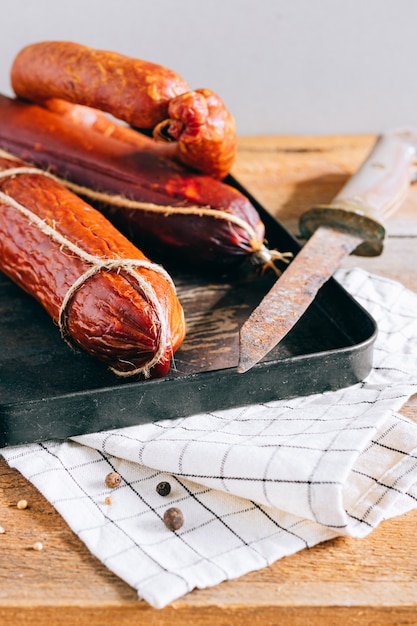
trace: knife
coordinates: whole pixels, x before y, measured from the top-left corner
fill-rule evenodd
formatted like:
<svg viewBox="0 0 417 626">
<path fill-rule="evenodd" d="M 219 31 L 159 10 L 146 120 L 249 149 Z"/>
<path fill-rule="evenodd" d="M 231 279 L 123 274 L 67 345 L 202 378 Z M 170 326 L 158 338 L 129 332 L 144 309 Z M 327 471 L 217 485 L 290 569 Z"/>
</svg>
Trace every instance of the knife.
<svg viewBox="0 0 417 626">
<path fill-rule="evenodd" d="M 402 203 L 415 174 L 417 145 L 417 128 L 391 130 L 379 136 L 369 154 L 359 169 L 350 179 L 330 204 L 314 207 L 300 217 L 300 233 L 308 240 L 240 329 L 239 338 L 239 360 L 237 371 L 243 374 L 259 361 L 284 338 L 310 305 L 321 287 L 336 271 L 344 257 L 352 253 L 364 256 L 376 256 L 382 253 L 385 230 L 382 220 L 397 210 Z"/>
</svg>

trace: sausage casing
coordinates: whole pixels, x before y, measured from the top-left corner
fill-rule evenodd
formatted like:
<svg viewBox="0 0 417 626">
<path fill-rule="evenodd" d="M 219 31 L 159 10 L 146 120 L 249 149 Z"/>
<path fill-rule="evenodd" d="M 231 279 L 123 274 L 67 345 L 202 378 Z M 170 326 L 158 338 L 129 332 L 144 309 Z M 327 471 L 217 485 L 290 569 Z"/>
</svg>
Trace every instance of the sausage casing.
<svg viewBox="0 0 417 626">
<path fill-rule="evenodd" d="M 190 90 L 189 85 L 175 72 L 163 66 L 140 59 L 136 59 L 111 51 L 98 50 L 69 41 L 44 41 L 26 46 L 16 55 L 11 70 L 11 83 L 16 95 L 33 102 L 41 103 L 51 98 L 61 98 L 66 101 L 94 107 L 105 111 L 136 126 L 145 128 L 152 127 L 167 116 L 169 102 L 173 98 Z"/>
<path fill-rule="evenodd" d="M 117 226 L 133 236 L 135 241 L 151 256 L 153 250 L 161 251 L 194 266 L 223 270 L 249 258 L 255 258 L 264 248 L 264 225 L 254 205 L 241 193 L 232 186 L 204 175 L 194 173 L 162 155 L 153 141 L 132 130 L 107 121 L 103 114 L 88 108 L 80 108 L 62 114 L 39 106 L 0 96 L 0 146 L 22 158 L 86 188 L 115 196 L 123 195 L 127 201 L 137 201 L 136 207 L 127 202 L 112 206 L 112 198 L 107 199 L 106 211 Z"/>
<path fill-rule="evenodd" d="M 123 55 L 113 51 L 97 50 L 71 41 L 43 41 L 26 46 L 16 55 L 11 70 L 11 83 L 16 95 L 26 100 L 44 105 L 50 100 L 57 99 L 102 110 L 135 127 L 153 130 L 154 138 L 160 141 L 175 142 L 175 156 L 179 161 L 196 170 L 220 179 L 224 178 L 230 170 L 236 155 L 237 143 L 234 117 L 217 94 L 207 89 L 191 90 L 187 82 L 173 71 L 161 65 Z"/>
<path fill-rule="evenodd" d="M 24 163 L 3 153 L 0 159 L 0 270 L 40 302 L 60 328 L 63 336 L 73 347 L 80 348 L 102 361 L 120 376 L 141 375 L 159 376 L 165 374 L 169 368 L 172 355 L 185 337 L 185 325 L 182 308 L 175 294 L 175 289 L 169 277 L 162 268 L 152 263 L 99 212 L 46 174 L 29 167 Z"/>
</svg>

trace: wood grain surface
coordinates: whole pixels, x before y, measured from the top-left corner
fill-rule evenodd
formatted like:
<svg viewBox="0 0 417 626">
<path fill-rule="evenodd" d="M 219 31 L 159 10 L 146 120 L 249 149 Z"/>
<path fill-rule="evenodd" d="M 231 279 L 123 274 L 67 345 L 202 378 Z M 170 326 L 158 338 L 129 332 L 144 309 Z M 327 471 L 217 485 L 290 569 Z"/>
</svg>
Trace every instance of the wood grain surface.
<svg viewBox="0 0 417 626">
<path fill-rule="evenodd" d="M 133 624 L 167 626 L 181 625 L 222 626 L 254 624 L 295 626 L 346 625 L 390 626 L 417 624 L 417 542 L 416 537 L 417 511 L 383 523 L 368 537 L 361 540 L 346 538 L 335 539 L 281 560 L 267 568 L 205 590 L 197 590 L 160 611 L 138 601 L 135 591 L 111 573 L 94 558 L 47 501 L 18 473 L 0 460 L 0 524 L 5 532 L 0 535 L 0 626 L 26 625 L 31 626 L 56 625 L 122 626 Z M 298 234 L 297 217 L 313 204 L 330 201 L 368 153 L 375 136 L 293 137 L 241 137 L 234 174 L 256 198 L 292 232 Z M 411 187 L 407 198 L 399 213 L 390 219 L 384 253 L 380 257 L 369 259 L 351 257 L 344 262 L 345 267 L 359 266 L 397 280 L 417 292 L 417 274 L 415 265 L 417 238 L 417 187 Z M 402 413 L 417 421 L 417 395 L 402 408 Z M 30 506 L 20 511 L 15 503 L 25 498 Z M 37 540 L 44 544 L 43 551 L 35 551 L 32 546 Z"/>
</svg>

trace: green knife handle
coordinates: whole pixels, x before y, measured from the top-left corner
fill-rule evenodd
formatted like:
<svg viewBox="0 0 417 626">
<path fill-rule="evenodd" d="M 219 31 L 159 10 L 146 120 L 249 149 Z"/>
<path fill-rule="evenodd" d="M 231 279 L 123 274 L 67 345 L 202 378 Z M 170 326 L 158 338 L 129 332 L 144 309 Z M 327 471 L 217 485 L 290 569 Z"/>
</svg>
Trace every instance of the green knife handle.
<svg viewBox="0 0 417 626">
<path fill-rule="evenodd" d="M 371 152 L 358 170 L 349 180 L 330 204 L 313 207 L 301 216 L 299 225 L 302 236 L 309 237 L 321 225 L 347 230 L 358 235 L 364 240 L 353 253 L 364 256 L 378 256 L 382 251 L 385 234 L 384 219 L 397 210 L 402 203 L 415 174 L 417 147 L 417 129 L 402 129 L 389 132 L 379 136 Z"/>
</svg>

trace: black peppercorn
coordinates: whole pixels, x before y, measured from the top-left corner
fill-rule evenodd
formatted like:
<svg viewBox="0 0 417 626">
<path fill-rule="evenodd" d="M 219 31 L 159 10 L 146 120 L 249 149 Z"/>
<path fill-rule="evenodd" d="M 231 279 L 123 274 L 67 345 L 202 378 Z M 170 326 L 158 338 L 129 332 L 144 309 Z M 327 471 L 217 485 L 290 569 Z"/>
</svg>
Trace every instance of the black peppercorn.
<svg viewBox="0 0 417 626">
<path fill-rule="evenodd" d="M 171 487 L 170 483 L 166 481 L 159 482 L 156 488 L 157 493 L 162 496 L 166 496 L 169 495 L 171 491 Z"/>
<path fill-rule="evenodd" d="M 121 476 L 116 472 L 111 472 L 106 476 L 105 481 L 106 486 L 110 488 L 114 488 L 118 487 L 121 483 Z"/>
<path fill-rule="evenodd" d="M 165 524 L 167 528 L 173 531 L 177 530 L 182 527 L 184 522 L 184 518 L 182 513 L 179 509 L 175 507 L 171 507 L 165 511 L 163 519 Z"/>
</svg>

